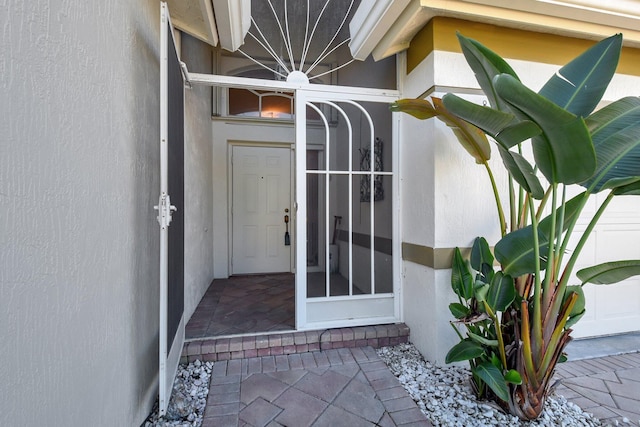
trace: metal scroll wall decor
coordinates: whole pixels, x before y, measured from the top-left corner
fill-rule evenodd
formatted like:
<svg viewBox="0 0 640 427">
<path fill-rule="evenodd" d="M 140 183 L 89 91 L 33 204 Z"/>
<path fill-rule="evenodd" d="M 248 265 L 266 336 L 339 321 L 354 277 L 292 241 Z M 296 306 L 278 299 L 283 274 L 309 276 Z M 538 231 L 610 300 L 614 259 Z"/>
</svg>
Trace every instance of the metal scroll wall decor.
<svg viewBox="0 0 640 427">
<path fill-rule="evenodd" d="M 371 202 L 371 176 L 367 174 L 360 177 L 360 202 Z M 379 138 L 376 138 L 374 144 L 374 157 L 373 161 L 374 171 L 382 171 L 383 169 L 382 153 L 383 143 Z M 380 201 L 384 199 L 384 193 L 382 181 L 383 176 L 379 175 L 374 175 L 373 182 L 373 193 L 374 201 Z M 370 148 L 363 148 L 359 150 L 360 152 L 360 171 L 371 171 L 371 152 Z"/>
</svg>

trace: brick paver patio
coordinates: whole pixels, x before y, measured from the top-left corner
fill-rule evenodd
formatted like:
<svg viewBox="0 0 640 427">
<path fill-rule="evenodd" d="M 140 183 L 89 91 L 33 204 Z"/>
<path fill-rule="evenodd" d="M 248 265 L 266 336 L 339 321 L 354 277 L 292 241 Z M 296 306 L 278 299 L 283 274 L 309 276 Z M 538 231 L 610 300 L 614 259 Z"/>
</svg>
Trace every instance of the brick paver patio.
<svg viewBox="0 0 640 427">
<path fill-rule="evenodd" d="M 215 362 L 212 373 L 208 400 L 202 427 L 243 426 L 297 426 L 348 426 L 352 427 L 367 426 L 432 426 L 372 347 L 355 347 L 303 353 L 228 360 Z"/>
<path fill-rule="evenodd" d="M 555 376 L 560 379 L 560 384 L 557 388 L 556 392 L 579 406 L 584 410 L 593 414 L 607 424 L 614 425 L 629 425 L 640 426 L 640 352 L 587 359 L 568 362 L 558 365 Z"/>
</svg>

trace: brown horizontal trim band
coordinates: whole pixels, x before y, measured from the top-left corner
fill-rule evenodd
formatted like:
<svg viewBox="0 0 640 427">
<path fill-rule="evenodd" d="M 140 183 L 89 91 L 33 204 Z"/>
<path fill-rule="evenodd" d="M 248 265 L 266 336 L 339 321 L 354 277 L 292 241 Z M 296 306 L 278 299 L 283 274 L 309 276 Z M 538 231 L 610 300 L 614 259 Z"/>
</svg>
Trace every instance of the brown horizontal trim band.
<svg viewBox="0 0 640 427">
<path fill-rule="evenodd" d="M 564 65 L 572 59 L 594 44 L 594 41 L 527 30 L 503 27 L 495 25 L 446 17 L 434 17 L 413 38 L 407 51 L 407 74 L 416 67 L 434 50 L 453 52 L 461 52 L 456 32 L 477 40 L 505 58 L 523 60 L 542 63 Z M 640 49 L 628 47 L 623 47 L 617 73 L 640 76 Z"/>
<path fill-rule="evenodd" d="M 402 242 L 402 260 L 411 262 L 431 268 L 436 269 L 450 269 L 452 264 L 453 256 L 455 248 L 435 248 L 406 242 Z M 470 251 L 470 248 L 460 248 L 463 256 L 467 256 Z"/>
<path fill-rule="evenodd" d="M 388 238 L 374 236 L 374 247 L 375 251 L 388 255 L 392 255 L 392 240 Z M 353 238 L 353 244 L 370 250 L 371 242 L 370 235 L 366 234 L 353 232 L 352 234 Z M 348 230 L 339 230 L 337 236 L 339 241 L 348 242 Z"/>
</svg>

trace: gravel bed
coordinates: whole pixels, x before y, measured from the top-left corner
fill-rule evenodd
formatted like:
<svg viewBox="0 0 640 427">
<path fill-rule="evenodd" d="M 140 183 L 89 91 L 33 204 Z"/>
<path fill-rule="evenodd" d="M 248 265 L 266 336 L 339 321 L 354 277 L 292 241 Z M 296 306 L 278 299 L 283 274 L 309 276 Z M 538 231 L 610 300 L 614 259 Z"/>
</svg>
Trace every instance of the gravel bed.
<svg viewBox="0 0 640 427">
<path fill-rule="evenodd" d="M 145 422 L 142 427 L 197 427 L 201 426 L 207 399 L 210 378 L 213 362 L 203 362 L 196 360 L 192 363 L 179 365 L 175 380 L 174 379 L 173 390 L 166 414 L 162 417 L 158 417 L 158 403 L 156 403 L 152 412 Z"/>
<path fill-rule="evenodd" d="M 537 420 L 528 422 L 521 421 L 516 417 L 505 413 L 496 405 L 490 402 L 477 400 L 470 386 L 470 372 L 466 367 L 454 366 L 438 367 L 426 361 L 412 344 L 402 344 L 394 347 L 384 347 L 376 351 L 434 426 L 523 426 L 532 427 L 543 426 L 547 427 L 604 426 L 601 422 L 591 414 L 583 412 L 581 408 L 559 395 L 549 395 L 543 412 Z"/>
</svg>

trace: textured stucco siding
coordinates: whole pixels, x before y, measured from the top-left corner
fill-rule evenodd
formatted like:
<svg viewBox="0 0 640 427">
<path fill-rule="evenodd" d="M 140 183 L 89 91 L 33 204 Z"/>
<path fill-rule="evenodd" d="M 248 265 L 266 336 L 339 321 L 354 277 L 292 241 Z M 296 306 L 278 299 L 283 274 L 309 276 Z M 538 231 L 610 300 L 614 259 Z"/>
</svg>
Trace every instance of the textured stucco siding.
<svg viewBox="0 0 640 427">
<path fill-rule="evenodd" d="M 89 2 L 78 0 L 33 1 L 7 0 L 0 7 L 0 198 L 0 396 L 0 425 L 7 426 L 111 426 L 140 425 L 149 412 L 157 391 L 159 232 L 152 206 L 157 203 L 159 184 L 159 3 L 154 1 L 125 1 Z"/>
<path fill-rule="evenodd" d="M 213 279 L 213 192 L 212 188 L 213 180 L 212 145 L 213 134 L 211 120 L 212 89 L 207 86 L 194 86 L 185 91 L 185 303 L 185 319 L 188 320 Z M 212 47 L 183 33 L 181 40 L 181 60 L 187 64 L 190 72 L 212 73 Z"/>
</svg>

